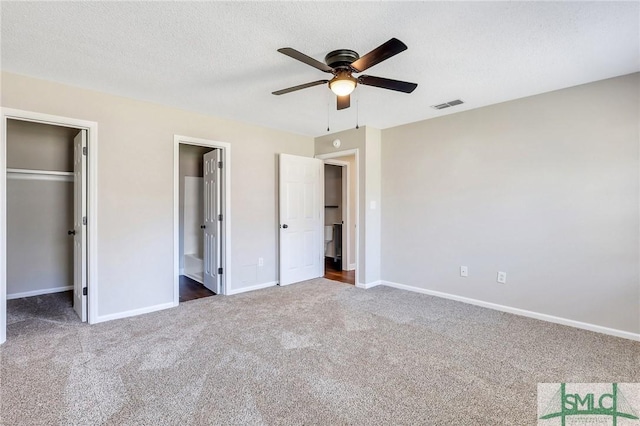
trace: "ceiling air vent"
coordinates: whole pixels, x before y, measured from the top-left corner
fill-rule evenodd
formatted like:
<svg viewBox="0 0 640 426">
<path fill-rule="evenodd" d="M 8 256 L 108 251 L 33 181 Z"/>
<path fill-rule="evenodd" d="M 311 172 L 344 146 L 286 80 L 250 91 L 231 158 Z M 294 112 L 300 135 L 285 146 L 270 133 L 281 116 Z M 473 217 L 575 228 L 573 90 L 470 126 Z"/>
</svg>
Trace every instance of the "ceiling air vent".
<svg viewBox="0 0 640 426">
<path fill-rule="evenodd" d="M 437 105 L 433 105 L 432 108 L 437 109 L 439 110 L 458 105 L 465 103 L 459 99 L 457 100 L 450 101 L 442 104 Z"/>
</svg>

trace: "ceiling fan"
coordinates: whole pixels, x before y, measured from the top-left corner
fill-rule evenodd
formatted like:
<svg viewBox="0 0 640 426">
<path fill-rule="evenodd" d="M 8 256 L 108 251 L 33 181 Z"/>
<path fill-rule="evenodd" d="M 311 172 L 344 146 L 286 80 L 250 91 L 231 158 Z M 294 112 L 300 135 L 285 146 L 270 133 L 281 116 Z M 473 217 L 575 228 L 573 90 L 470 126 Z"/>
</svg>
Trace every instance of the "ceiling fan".
<svg viewBox="0 0 640 426">
<path fill-rule="evenodd" d="M 367 75 L 353 76 L 352 73 L 359 73 L 407 49 L 406 45 L 394 37 L 360 58 L 357 52 L 347 49 L 341 49 L 330 52 L 325 56 L 325 64 L 290 47 L 278 49 L 279 52 L 284 54 L 334 76 L 331 80 L 320 80 L 272 92 L 276 96 L 326 83 L 337 96 L 337 110 L 344 109 L 350 107 L 350 95 L 358 84 L 367 85 L 407 93 L 411 93 L 417 87 L 417 83 L 412 83 Z"/>
</svg>

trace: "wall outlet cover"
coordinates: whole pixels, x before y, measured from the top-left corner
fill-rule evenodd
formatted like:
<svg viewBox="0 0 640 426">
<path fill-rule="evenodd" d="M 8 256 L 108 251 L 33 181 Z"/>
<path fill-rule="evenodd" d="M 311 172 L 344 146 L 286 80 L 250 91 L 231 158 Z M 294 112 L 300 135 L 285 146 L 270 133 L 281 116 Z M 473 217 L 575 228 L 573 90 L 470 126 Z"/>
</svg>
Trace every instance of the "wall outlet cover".
<svg viewBox="0 0 640 426">
<path fill-rule="evenodd" d="M 460 266 L 460 276 L 463 277 L 468 277 L 468 267 L 466 266 Z"/>
</svg>

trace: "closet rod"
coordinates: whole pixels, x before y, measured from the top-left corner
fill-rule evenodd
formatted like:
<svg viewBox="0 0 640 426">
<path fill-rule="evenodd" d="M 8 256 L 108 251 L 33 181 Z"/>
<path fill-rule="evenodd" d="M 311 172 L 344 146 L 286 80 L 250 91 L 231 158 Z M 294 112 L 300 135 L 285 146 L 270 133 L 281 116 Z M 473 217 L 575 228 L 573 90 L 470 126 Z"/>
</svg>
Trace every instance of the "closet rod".
<svg viewBox="0 0 640 426">
<path fill-rule="evenodd" d="M 65 182 L 74 182 L 74 172 L 47 171 L 45 170 L 39 170 L 19 169 L 7 168 L 6 179 L 31 180 L 60 181 Z"/>
<path fill-rule="evenodd" d="M 22 174 L 35 174 L 39 175 L 62 176 L 72 176 L 75 174 L 72 172 L 55 171 L 41 170 L 24 169 L 12 168 L 6 168 L 7 173 Z"/>
</svg>

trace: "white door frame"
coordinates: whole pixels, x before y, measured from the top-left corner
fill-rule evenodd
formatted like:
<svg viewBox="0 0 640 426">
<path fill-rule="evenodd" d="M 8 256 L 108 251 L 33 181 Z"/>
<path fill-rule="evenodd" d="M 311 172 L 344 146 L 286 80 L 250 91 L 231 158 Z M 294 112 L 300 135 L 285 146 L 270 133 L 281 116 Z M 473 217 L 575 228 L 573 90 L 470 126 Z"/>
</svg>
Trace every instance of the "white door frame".
<svg viewBox="0 0 640 426">
<path fill-rule="evenodd" d="M 344 234 L 342 240 L 342 270 L 349 270 L 349 265 L 352 264 L 349 251 L 349 244 L 351 233 L 351 226 L 349 218 L 350 208 L 350 203 L 349 199 L 350 191 L 350 164 L 347 162 L 336 160 L 326 159 L 323 164 L 341 167 L 342 199 L 342 207 L 343 205 L 342 216 L 343 227 Z"/>
<path fill-rule="evenodd" d="M 231 171 L 231 147 L 230 143 L 178 135 L 174 135 L 174 257 L 174 296 L 173 303 L 175 307 L 179 305 L 179 252 L 180 248 L 179 241 L 179 150 L 180 144 L 200 146 L 221 149 L 221 160 L 223 164 L 221 176 L 222 182 L 220 195 L 222 206 L 223 221 L 221 228 L 221 240 L 223 241 L 221 253 L 221 262 L 223 269 L 220 286 L 222 295 L 228 294 L 232 291 L 231 268 L 231 210 L 230 201 Z"/>
<path fill-rule="evenodd" d="M 1 108 L 2 121 L 2 127 L 0 142 L 0 343 L 6 342 L 6 281 L 7 267 L 6 263 L 7 253 L 6 240 L 7 236 L 6 223 L 6 165 L 7 123 L 9 119 L 33 122 L 64 127 L 69 127 L 87 130 L 88 136 L 87 144 L 88 152 L 87 158 L 88 166 L 88 201 L 87 206 L 88 268 L 87 279 L 88 301 L 88 323 L 92 324 L 97 322 L 98 306 L 98 187 L 98 123 L 96 122 L 9 108 Z"/>
<path fill-rule="evenodd" d="M 360 158 L 359 149 L 352 149 L 323 154 L 315 155 L 315 158 L 325 160 L 325 163 L 330 164 L 326 161 L 340 157 L 354 155 L 355 159 L 356 193 L 356 203 L 355 207 L 356 211 L 356 230 L 355 235 L 356 239 L 355 244 L 355 262 L 356 266 L 355 273 L 355 280 L 356 286 L 359 282 L 360 270 L 359 254 L 360 248 L 360 242 L 362 230 L 362 225 L 360 222 L 360 195 L 361 191 L 360 184 L 360 175 L 359 171 L 360 167 Z M 354 225 L 350 224 L 350 228 Z"/>
</svg>

